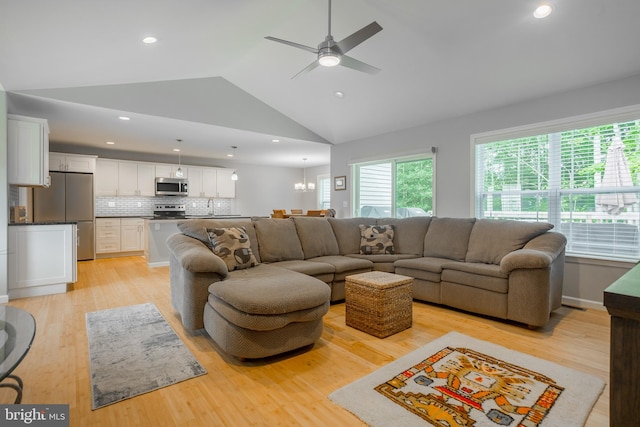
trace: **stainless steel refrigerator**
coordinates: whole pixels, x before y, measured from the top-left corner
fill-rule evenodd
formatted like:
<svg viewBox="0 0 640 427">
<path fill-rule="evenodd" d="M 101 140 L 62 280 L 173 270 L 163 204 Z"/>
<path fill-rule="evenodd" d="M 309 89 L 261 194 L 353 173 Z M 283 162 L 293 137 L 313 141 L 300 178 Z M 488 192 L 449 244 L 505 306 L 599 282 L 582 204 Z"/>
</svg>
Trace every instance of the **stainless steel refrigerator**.
<svg viewBox="0 0 640 427">
<path fill-rule="evenodd" d="M 37 187 L 33 189 L 33 222 L 52 222 L 59 221 L 64 222 L 73 221 L 77 222 L 78 242 L 77 260 L 89 260 L 94 259 L 94 210 L 93 187 L 93 174 L 77 173 L 50 172 L 51 184 L 49 188 Z"/>
</svg>

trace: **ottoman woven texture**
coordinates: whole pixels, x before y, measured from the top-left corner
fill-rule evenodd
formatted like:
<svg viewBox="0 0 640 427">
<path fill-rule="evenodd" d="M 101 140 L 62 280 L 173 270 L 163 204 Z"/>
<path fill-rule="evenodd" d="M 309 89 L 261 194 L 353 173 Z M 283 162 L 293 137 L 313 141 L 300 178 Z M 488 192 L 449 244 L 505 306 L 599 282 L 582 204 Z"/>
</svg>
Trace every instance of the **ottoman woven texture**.
<svg viewBox="0 0 640 427">
<path fill-rule="evenodd" d="M 345 284 L 346 325 L 361 330 L 379 338 L 386 337 L 411 327 L 412 323 L 412 284 L 413 280 L 411 277 L 378 271 L 364 273 L 347 276 Z"/>
</svg>

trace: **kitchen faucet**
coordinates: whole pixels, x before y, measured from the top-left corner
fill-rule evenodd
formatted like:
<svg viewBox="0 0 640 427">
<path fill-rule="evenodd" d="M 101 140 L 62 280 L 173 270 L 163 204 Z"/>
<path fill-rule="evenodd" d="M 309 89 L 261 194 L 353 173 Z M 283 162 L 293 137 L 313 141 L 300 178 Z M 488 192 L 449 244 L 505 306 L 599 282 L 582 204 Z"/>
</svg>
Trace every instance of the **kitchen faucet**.
<svg viewBox="0 0 640 427">
<path fill-rule="evenodd" d="M 214 213 L 214 207 L 213 200 L 210 198 L 209 197 L 207 204 L 207 208 L 209 208 L 208 214 L 211 215 L 215 214 Z"/>
</svg>

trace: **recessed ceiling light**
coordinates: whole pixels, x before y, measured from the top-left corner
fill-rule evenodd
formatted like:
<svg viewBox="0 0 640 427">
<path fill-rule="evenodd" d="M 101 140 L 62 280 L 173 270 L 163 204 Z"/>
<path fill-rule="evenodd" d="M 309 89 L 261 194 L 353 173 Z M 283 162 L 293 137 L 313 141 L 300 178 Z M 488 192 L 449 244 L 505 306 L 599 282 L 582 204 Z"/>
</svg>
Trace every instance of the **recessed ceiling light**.
<svg viewBox="0 0 640 427">
<path fill-rule="evenodd" d="M 148 44 L 152 44 L 157 42 L 157 38 L 153 36 L 147 36 L 142 39 L 143 43 Z"/>
<path fill-rule="evenodd" d="M 542 4 L 536 8 L 533 14 L 535 18 L 541 19 L 546 17 L 550 15 L 553 9 L 552 9 L 551 5 L 547 4 Z"/>
<path fill-rule="evenodd" d="M 112 141 L 106 141 L 106 144 L 109 145 L 113 145 L 116 143 Z"/>
<path fill-rule="evenodd" d="M 334 92 L 334 94 L 337 98 L 341 99 L 344 98 L 345 94 L 341 91 L 338 91 Z"/>
<path fill-rule="evenodd" d="M 175 152 L 179 152 L 182 150 L 179 148 L 174 148 L 173 151 Z"/>
<path fill-rule="evenodd" d="M 124 116 L 119 116 L 118 119 L 125 121 L 129 121 L 130 119 L 130 117 Z"/>
<path fill-rule="evenodd" d="M 277 143 L 281 141 L 278 139 L 272 139 L 272 142 Z"/>
</svg>

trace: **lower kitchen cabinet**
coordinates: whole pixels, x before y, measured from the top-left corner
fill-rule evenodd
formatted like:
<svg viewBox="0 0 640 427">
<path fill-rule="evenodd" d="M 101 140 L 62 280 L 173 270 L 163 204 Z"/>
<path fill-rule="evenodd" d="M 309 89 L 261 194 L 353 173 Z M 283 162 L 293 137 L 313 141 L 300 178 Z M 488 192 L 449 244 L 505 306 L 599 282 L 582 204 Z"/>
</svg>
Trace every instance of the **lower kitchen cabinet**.
<svg viewBox="0 0 640 427">
<path fill-rule="evenodd" d="M 74 283 L 77 279 L 77 224 L 49 224 L 45 225 L 29 224 L 16 224 L 8 227 L 8 282 L 9 298 L 12 299 L 66 292 L 68 283 Z"/>
<path fill-rule="evenodd" d="M 110 256 L 129 255 L 133 252 L 142 252 L 144 249 L 144 220 L 140 218 L 96 218 L 96 255 L 103 258 Z"/>
<path fill-rule="evenodd" d="M 143 251 L 144 249 L 144 220 L 137 218 L 133 219 L 129 218 L 124 218 L 120 220 L 120 252 Z"/>
</svg>

